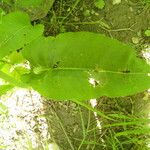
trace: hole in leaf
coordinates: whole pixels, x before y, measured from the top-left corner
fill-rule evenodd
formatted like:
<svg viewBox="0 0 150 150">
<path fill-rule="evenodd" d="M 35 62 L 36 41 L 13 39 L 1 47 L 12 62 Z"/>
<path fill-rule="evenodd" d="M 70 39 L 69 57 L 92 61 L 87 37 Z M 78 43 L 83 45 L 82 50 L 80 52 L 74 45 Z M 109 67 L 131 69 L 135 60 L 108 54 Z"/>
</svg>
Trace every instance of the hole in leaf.
<svg viewBox="0 0 150 150">
<path fill-rule="evenodd" d="M 130 73 L 130 70 L 124 70 L 121 72 L 126 73 Z"/>
<path fill-rule="evenodd" d="M 21 48 L 20 48 L 16 50 L 18 54 L 22 49 L 23 48 Z"/>
<path fill-rule="evenodd" d="M 60 61 L 57 61 L 53 66 L 53 68 L 58 68 L 60 63 Z"/>
<path fill-rule="evenodd" d="M 99 81 L 93 78 L 89 78 L 89 83 L 93 85 L 93 87 L 95 87 L 99 85 Z"/>
</svg>

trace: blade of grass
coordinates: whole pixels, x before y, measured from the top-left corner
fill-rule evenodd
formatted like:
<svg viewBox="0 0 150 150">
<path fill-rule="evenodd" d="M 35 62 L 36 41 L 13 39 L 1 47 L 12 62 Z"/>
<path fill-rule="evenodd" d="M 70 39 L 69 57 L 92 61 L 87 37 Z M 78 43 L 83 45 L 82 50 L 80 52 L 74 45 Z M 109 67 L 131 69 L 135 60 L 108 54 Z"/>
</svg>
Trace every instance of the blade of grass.
<svg viewBox="0 0 150 150">
<path fill-rule="evenodd" d="M 107 116 L 102 112 L 94 108 L 87 104 L 85 104 L 85 103 L 80 101 L 74 100 L 74 102 L 84 107 L 93 112 L 95 112 L 100 116 L 106 119 L 111 120 L 115 120 L 112 118 Z"/>
<path fill-rule="evenodd" d="M 150 134 L 150 128 L 142 128 L 144 129 L 130 130 L 129 130 L 121 132 L 116 133 L 116 137 L 123 136 L 133 135 L 146 134 Z"/>
<path fill-rule="evenodd" d="M 70 15 L 79 3 L 81 0 L 75 0 L 77 1 L 73 4 L 72 8 L 66 16 L 62 19 L 61 24 L 63 24 L 63 23 Z"/>
<path fill-rule="evenodd" d="M 147 120 L 143 121 L 140 122 L 138 121 L 132 122 L 123 122 L 111 124 L 104 125 L 103 127 L 108 127 L 119 126 L 132 125 L 141 125 L 146 123 L 150 123 L 150 120 L 145 121 Z"/>
</svg>

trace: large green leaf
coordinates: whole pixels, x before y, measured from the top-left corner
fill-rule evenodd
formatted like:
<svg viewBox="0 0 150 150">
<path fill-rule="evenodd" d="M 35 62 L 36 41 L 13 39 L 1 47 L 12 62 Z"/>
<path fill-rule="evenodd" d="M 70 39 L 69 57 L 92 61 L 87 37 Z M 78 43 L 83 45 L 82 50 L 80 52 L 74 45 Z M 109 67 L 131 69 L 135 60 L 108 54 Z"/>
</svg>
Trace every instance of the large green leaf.
<svg viewBox="0 0 150 150">
<path fill-rule="evenodd" d="M 30 20 L 28 15 L 24 13 L 20 12 L 14 12 L 2 17 L 2 20 L 0 26 L 0 59 L 7 55 L 11 52 L 21 48 L 24 46 L 28 43 L 30 43 L 30 42 L 38 37 L 43 34 L 43 26 L 41 25 L 32 26 L 30 23 Z"/>
<path fill-rule="evenodd" d="M 84 32 L 79 32 L 75 33 L 69 33 L 61 34 L 55 37 L 40 37 L 34 41 L 24 48 L 23 53 L 24 57 L 28 59 L 34 68 L 34 72 L 25 76 L 24 79 L 36 90 L 48 98 L 61 100 L 65 99 L 74 100 L 84 100 L 93 98 L 97 98 L 101 96 L 106 96 L 113 97 L 124 96 L 137 93 L 145 90 L 150 87 L 150 77 L 147 75 L 150 71 L 150 66 L 145 62 L 137 57 L 133 48 L 118 41 L 104 36 L 99 34 Z"/>
</svg>

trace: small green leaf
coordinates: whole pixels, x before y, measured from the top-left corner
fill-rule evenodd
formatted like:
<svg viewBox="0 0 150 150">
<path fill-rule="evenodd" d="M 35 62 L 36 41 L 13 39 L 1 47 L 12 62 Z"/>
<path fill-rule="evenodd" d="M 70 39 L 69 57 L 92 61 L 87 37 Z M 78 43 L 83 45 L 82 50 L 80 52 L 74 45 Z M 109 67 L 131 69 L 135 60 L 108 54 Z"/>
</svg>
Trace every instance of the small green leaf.
<svg viewBox="0 0 150 150">
<path fill-rule="evenodd" d="M 146 30 L 145 33 L 146 36 L 150 36 L 150 30 Z"/>
<path fill-rule="evenodd" d="M 94 5 L 95 3 L 95 6 L 99 9 L 103 9 L 105 5 L 105 4 L 104 0 L 95 0 Z"/>
</svg>

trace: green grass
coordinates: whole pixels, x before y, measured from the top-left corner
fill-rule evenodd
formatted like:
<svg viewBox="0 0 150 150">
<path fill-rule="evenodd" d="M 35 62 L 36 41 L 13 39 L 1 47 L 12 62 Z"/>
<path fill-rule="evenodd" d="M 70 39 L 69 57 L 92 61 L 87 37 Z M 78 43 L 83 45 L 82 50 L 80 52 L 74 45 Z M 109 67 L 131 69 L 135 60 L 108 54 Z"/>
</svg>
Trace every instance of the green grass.
<svg viewBox="0 0 150 150">
<path fill-rule="evenodd" d="M 119 113 L 121 114 L 122 112 L 120 111 L 117 115 L 117 119 L 115 116 L 114 121 L 111 121 L 107 120 L 105 124 L 105 118 L 102 118 L 100 115 L 100 120 L 102 120 L 102 133 L 100 133 L 104 136 L 100 137 L 106 142 L 102 143 L 104 142 L 99 143 L 103 148 L 108 150 L 112 148 L 113 150 L 117 150 L 123 149 L 121 150 L 132 149 L 136 149 L 141 150 L 141 146 L 144 149 L 148 149 L 146 145 L 146 141 L 149 137 L 150 133 L 150 128 L 148 127 L 148 123 L 150 123 L 150 120 L 146 118 L 137 118 L 136 115 L 129 116 L 123 115 L 119 115 Z M 112 113 L 110 116 L 114 116 Z M 97 140 L 98 139 L 95 139 L 95 143 Z M 112 110 L 111 110 L 109 111 L 114 111 Z M 134 148 L 135 147 L 137 148 Z"/>
</svg>

